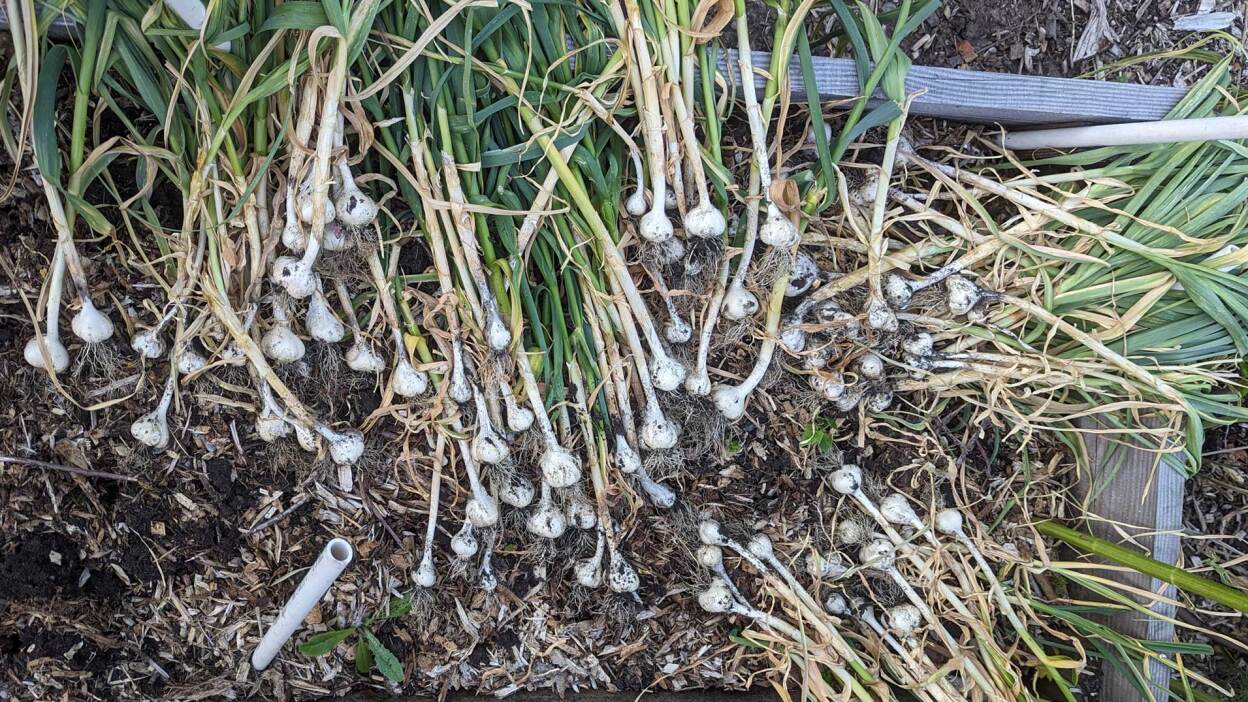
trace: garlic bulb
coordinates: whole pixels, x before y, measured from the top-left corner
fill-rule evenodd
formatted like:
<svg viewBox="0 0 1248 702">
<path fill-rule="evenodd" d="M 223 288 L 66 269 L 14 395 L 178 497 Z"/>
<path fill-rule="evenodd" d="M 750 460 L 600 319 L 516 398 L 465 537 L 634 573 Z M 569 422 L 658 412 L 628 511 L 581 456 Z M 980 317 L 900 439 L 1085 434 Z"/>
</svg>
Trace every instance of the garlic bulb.
<svg viewBox="0 0 1248 702">
<path fill-rule="evenodd" d="M 757 297 L 741 286 L 734 282 L 725 295 L 722 307 L 722 311 L 725 318 L 731 321 L 740 321 L 755 314 L 759 308 L 759 302 Z"/>
<path fill-rule="evenodd" d="M 702 609 L 710 613 L 726 613 L 734 608 L 735 602 L 727 583 L 721 578 L 715 577 L 705 590 L 700 592 L 697 599 Z"/>
<path fill-rule="evenodd" d="M 544 494 L 538 508 L 526 519 L 526 527 L 529 532 L 547 539 L 555 539 L 562 535 L 566 529 L 566 521 L 563 514 L 548 499 Z"/>
<path fill-rule="evenodd" d="M 314 195 L 311 181 L 305 181 L 300 189 L 298 199 L 298 212 L 300 220 L 305 223 L 309 224 L 313 221 L 314 211 Z M 327 224 L 335 220 L 336 213 L 333 201 L 326 196 L 324 207 L 324 222 Z"/>
<path fill-rule="evenodd" d="M 43 343 L 47 350 L 46 356 L 40 347 L 38 338 L 31 338 L 24 347 L 23 354 L 25 361 L 33 367 L 46 369 L 49 365 L 56 373 L 65 371 L 69 365 L 69 355 L 67 350 L 59 340 L 48 336 L 43 336 Z"/>
<path fill-rule="evenodd" d="M 474 459 L 483 463 L 494 465 L 501 463 L 509 457 L 510 453 L 507 443 L 494 430 L 489 415 L 488 408 L 483 395 L 479 390 L 474 389 L 474 397 L 476 409 L 477 431 L 471 443 L 471 451 Z"/>
<path fill-rule="evenodd" d="M 576 528 L 583 530 L 594 528 L 597 524 L 597 518 L 592 505 L 581 495 L 574 495 L 568 502 L 566 508 L 567 517 Z"/>
<path fill-rule="evenodd" d="M 967 278 L 960 275 L 953 275 L 944 280 L 946 289 L 949 309 L 953 315 L 967 315 L 979 302 L 983 296 L 982 292 L 976 284 Z"/>
<path fill-rule="evenodd" d="M 157 449 L 163 449 L 168 443 L 170 436 L 168 425 L 167 415 L 173 395 L 174 386 L 176 379 L 176 370 L 169 375 L 160 399 L 156 408 L 133 422 L 130 428 L 131 436 L 146 446 Z"/>
<path fill-rule="evenodd" d="M 629 593 L 634 592 L 639 588 L 640 580 L 636 571 L 617 550 L 613 550 L 609 556 L 608 575 L 608 586 L 615 593 Z"/>
<path fill-rule="evenodd" d="M 160 357 L 165 352 L 165 344 L 159 335 L 159 331 L 155 329 L 145 329 L 136 333 L 131 339 L 131 348 L 142 357 L 146 359 L 155 359 Z"/>
<path fill-rule="evenodd" d="M 179 353 L 177 359 L 178 372 L 182 375 L 191 375 L 204 368 L 207 364 L 206 360 L 198 353 L 190 349 L 186 349 Z"/>
<path fill-rule="evenodd" d="M 338 432 L 323 426 L 318 426 L 316 431 L 328 441 L 330 456 L 335 463 L 341 466 L 351 465 L 358 461 L 363 454 L 365 446 L 365 441 L 362 433 L 354 429 L 349 429 Z"/>
<path fill-rule="evenodd" d="M 321 244 L 324 250 L 334 252 L 350 249 L 353 243 L 351 234 L 343 225 L 340 220 L 327 223 L 324 229 Z"/>
<path fill-rule="evenodd" d="M 665 417 L 657 403 L 648 402 L 640 431 L 640 442 L 646 448 L 652 450 L 666 450 L 674 447 L 677 443 L 679 432 L 675 424 Z"/>
<path fill-rule="evenodd" d="M 169 438 L 169 431 L 164 409 L 159 408 L 142 416 L 131 424 L 130 430 L 132 437 L 148 447 L 160 449 L 167 445 Z"/>
<path fill-rule="evenodd" d="M 111 337 L 113 333 L 113 326 L 109 318 L 94 307 L 89 300 L 84 297 L 82 301 L 82 307 L 72 320 L 71 327 L 76 336 L 86 343 L 91 344 L 101 343 Z"/>
<path fill-rule="evenodd" d="M 813 258 L 804 252 L 799 251 L 794 258 L 788 284 L 784 294 L 786 298 L 797 297 L 806 293 L 813 285 L 818 278 L 819 270 Z"/>
<path fill-rule="evenodd" d="M 318 279 L 310 300 L 305 320 L 305 325 L 310 336 L 315 339 L 327 343 L 338 343 L 346 336 L 346 327 L 337 317 L 330 306 L 322 290 Z"/>
<path fill-rule="evenodd" d="M 433 587 L 436 583 L 436 571 L 431 550 L 426 550 L 423 555 L 414 576 L 414 580 L 418 586 L 428 589 Z"/>
<path fill-rule="evenodd" d="M 291 363 L 302 359 L 305 353 L 305 348 L 303 343 L 295 333 L 291 330 L 284 305 L 275 301 L 273 305 L 274 323 L 261 338 L 260 346 L 265 356 L 280 364 Z"/>
<path fill-rule="evenodd" d="M 363 227 L 373 222 L 378 213 L 378 207 L 375 201 L 365 193 L 351 180 L 344 187 L 335 202 L 335 208 L 337 219 L 345 225 L 352 227 Z M 349 174 L 349 170 L 344 163 L 342 170 Z"/>
<path fill-rule="evenodd" d="M 769 203 L 767 219 L 759 229 L 758 236 L 761 241 L 769 246 L 783 249 L 792 247 L 799 242 L 800 236 L 797 226 L 782 214 L 774 203 Z"/>
<path fill-rule="evenodd" d="M 655 388 L 668 392 L 674 391 L 682 384 L 687 372 L 683 365 L 660 350 L 656 350 L 650 365 L 651 377 Z"/>
<path fill-rule="evenodd" d="M 531 481 L 521 475 L 512 473 L 502 480 L 502 486 L 498 494 L 501 501 L 515 508 L 524 508 L 530 504 L 535 496 L 535 487 Z"/>
<path fill-rule="evenodd" d="M 303 299 L 312 294 L 315 289 L 316 276 L 314 274 L 311 263 L 303 259 L 289 256 L 278 256 L 272 266 L 270 278 L 273 283 L 281 287 L 287 294 L 296 299 Z"/>
<path fill-rule="evenodd" d="M 403 354 L 397 358 L 391 378 L 391 387 L 397 396 L 408 398 L 415 397 L 423 394 L 428 389 L 428 379 L 425 373 L 413 367 Z"/>
<path fill-rule="evenodd" d="M 642 238 L 653 243 L 660 243 L 672 238 L 674 234 L 674 228 L 670 219 L 661 208 L 652 208 L 643 215 L 639 221 L 638 230 Z"/>
<path fill-rule="evenodd" d="M 482 493 L 471 498 L 465 506 L 465 515 L 473 526 L 480 528 L 487 528 L 496 524 L 499 517 L 499 511 L 497 503 L 492 496 Z"/>
<path fill-rule="evenodd" d="M 473 533 L 473 528 L 470 522 L 465 522 L 460 530 L 451 538 L 451 546 L 453 551 L 459 558 L 464 559 L 470 558 L 478 552 L 478 543 Z"/>
<path fill-rule="evenodd" d="M 385 361 L 363 337 L 357 337 L 354 343 L 345 356 L 347 366 L 354 371 L 364 373 L 380 373 L 386 369 Z"/>
<path fill-rule="evenodd" d="M 721 211 L 713 206 L 710 202 L 704 200 L 686 213 L 683 223 L 686 232 L 689 236 L 706 239 L 720 237 L 727 228 L 726 219 Z"/>
<path fill-rule="evenodd" d="M 557 444 L 553 444 L 548 446 L 540 461 L 540 465 L 543 478 L 552 488 L 564 488 L 572 486 L 580 480 L 581 474 L 580 462 L 573 453 Z"/>
</svg>

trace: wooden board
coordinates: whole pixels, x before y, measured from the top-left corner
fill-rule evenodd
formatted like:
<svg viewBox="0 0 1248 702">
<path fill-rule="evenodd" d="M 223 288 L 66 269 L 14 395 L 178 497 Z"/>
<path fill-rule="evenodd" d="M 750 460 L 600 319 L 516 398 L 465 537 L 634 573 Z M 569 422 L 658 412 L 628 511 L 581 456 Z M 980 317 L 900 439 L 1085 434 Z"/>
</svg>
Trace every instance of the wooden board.
<svg viewBox="0 0 1248 702">
<path fill-rule="evenodd" d="M 1087 516 L 1086 529 L 1100 538 L 1146 551 L 1157 560 L 1177 566 L 1180 552 L 1178 531 L 1181 527 L 1184 487 L 1181 455 L 1174 453 L 1161 454 L 1123 445 L 1108 435 L 1088 433 L 1083 439 L 1096 474 L 1081 476 L 1074 493 L 1085 506 Z M 1109 618 L 1107 624 L 1116 630 L 1135 637 L 1152 640 L 1171 641 L 1174 635 L 1173 625 L 1135 612 L 1123 612 Z M 1143 699 L 1128 678 L 1109 666 L 1102 666 L 1100 683 L 1101 699 L 1108 702 Z M 1137 589 L 1174 596 L 1174 587 L 1138 573 L 1113 570 L 1099 573 Z M 1172 671 L 1153 660 L 1150 664 L 1149 677 L 1157 699 L 1164 699 Z M 1159 615 L 1172 618 L 1175 614 L 1174 606 L 1159 604 L 1151 608 Z M 1094 418 L 1079 422 L 1080 428 L 1094 432 L 1098 427 Z"/>
<path fill-rule="evenodd" d="M 919 66 L 913 66 L 906 80 L 907 93 L 917 95 L 911 105 L 911 114 L 967 122 L 1012 125 L 1043 125 L 1116 123 L 1162 119 L 1187 91 L 1181 88 L 1088 80 L 1019 75 Z M 812 61 L 819 94 L 825 101 L 842 100 L 855 97 L 860 93 L 854 60 L 814 56 Z M 789 65 L 791 89 L 800 100 L 805 101 L 804 86 L 798 59 L 794 57 Z M 741 78 L 734 49 L 719 58 L 720 69 L 735 83 Z M 757 87 L 761 90 L 767 79 L 758 72 L 767 70 L 771 55 L 754 51 L 753 56 Z"/>
</svg>

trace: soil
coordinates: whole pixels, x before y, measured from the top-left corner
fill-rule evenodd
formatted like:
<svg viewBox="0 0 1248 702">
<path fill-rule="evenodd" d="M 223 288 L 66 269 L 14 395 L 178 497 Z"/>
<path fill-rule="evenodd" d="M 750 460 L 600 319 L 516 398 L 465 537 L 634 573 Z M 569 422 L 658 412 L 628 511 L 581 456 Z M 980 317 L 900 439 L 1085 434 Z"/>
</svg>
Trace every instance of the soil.
<svg viewBox="0 0 1248 702">
<path fill-rule="evenodd" d="M 1190 536 L 1216 534 L 1218 538 L 1189 538 L 1183 542 L 1186 567 L 1234 587 L 1248 589 L 1248 485 L 1248 425 L 1238 425 L 1216 433 L 1205 443 L 1206 467 L 1186 484 L 1184 512 L 1184 531 Z M 1248 688 L 1248 663 L 1241 650 L 1225 639 L 1208 635 L 1207 631 L 1214 631 L 1234 641 L 1248 641 L 1243 621 L 1222 616 L 1210 616 L 1209 612 L 1219 610 L 1218 605 L 1204 601 L 1202 608 L 1181 611 L 1180 618 L 1204 631 L 1183 631 L 1181 637 L 1187 641 L 1195 641 L 1212 646 L 1216 653 L 1208 661 L 1214 678 L 1241 692 Z"/>
<path fill-rule="evenodd" d="M 1181 58 L 1158 58 L 1122 68 L 1115 65 L 1123 59 L 1190 46 L 1208 36 L 1173 30 L 1174 18 L 1197 12 L 1201 0 L 1078 0 L 1048 4 L 1032 0 L 946 0 L 905 42 L 905 47 L 914 64 L 1004 73 L 1128 80 L 1144 84 L 1189 85 L 1198 77 L 1203 64 Z M 806 25 L 816 54 L 847 56 L 847 47 L 842 45 L 833 10 L 815 7 Z M 747 6 L 751 41 L 754 50 L 769 51 L 773 40 L 774 12 L 756 1 Z M 1248 0 L 1216 0 L 1212 10 L 1237 15 L 1226 33 L 1242 41 L 1248 19 Z M 1201 47 L 1220 55 L 1235 53 L 1231 41 L 1216 39 Z M 868 5 L 880 12 L 897 8 L 895 0 L 869 0 Z M 1093 22 L 1094 8 L 1104 5 L 1103 22 Z M 1242 58 L 1236 62 L 1236 74 L 1243 78 L 1246 65 Z"/>
<path fill-rule="evenodd" d="M 1183 46 L 1200 37 L 1173 30 L 1173 18 L 1198 11 L 1200 0 L 1107 0 L 1100 2 L 1037 3 L 1027 0 L 948 0 L 909 40 L 910 55 L 919 64 L 997 72 L 1060 76 L 1106 77 L 1101 71 L 1122 59 Z M 1151 84 L 1190 85 L 1196 66 L 1180 61 L 1151 60 L 1112 76 L 1116 79 Z M 1248 5 L 1244 0 L 1219 0 L 1213 9 L 1235 13 L 1239 17 L 1226 32 L 1242 39 Z M 1233 47 L 1221 40 L 1207 47 L 1226 54 Z M 1104 6 L 1104 22 L 1095 22 L 1097 4 Z"/>
</svg>

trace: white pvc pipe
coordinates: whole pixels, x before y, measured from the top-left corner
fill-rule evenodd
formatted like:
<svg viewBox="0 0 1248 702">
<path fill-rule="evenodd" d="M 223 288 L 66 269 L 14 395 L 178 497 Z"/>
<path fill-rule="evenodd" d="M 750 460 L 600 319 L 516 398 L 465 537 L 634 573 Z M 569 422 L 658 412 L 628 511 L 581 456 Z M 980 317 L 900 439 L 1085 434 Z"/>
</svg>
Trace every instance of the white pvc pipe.
<svg viewBox="0 0 1248 702">
<path fill-rule="evenodd" d="M 200 30 L 207 17 L 207 11 L 205 5 L 199 0 L 164 0 L 165 6 L 181 18 L 191 29 Z M 227 52 L 231 50 L 231 42 L 227 41 L 216 44 L 215 48 Z"/>
<path fill-rule="evenodd" d="M 1046 148 L 1070 148 L 1171 143 L 1214 140 L 1248 139 L 1248 116 L 1224 116 L 1218 117 L 1065 128 L 1006 133 L 1003 142 L 1004 147 L 1013 150 L 1030 150 Z"/>
<path fill-rule="evenodd" d="M 353 549 L 348 542 L 340 538 L 334 538 L 328 542 L 311 568 L 306 574 L 254 651 L 251 658 L 252 666 L 255 670 L 262 670 L 268 666 L 281 648 L 286 643 L 353 558 Z"/>
</svg>

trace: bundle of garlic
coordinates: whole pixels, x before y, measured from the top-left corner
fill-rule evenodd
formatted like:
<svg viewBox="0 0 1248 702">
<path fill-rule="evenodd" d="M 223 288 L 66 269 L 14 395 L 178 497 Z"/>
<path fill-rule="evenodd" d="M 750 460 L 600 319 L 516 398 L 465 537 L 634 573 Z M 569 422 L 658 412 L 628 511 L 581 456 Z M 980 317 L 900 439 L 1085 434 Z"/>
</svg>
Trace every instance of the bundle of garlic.
<svg viewBox="0 0 1248 702">
<path fill-rule="evenodd" d="M 698 529 L 697 561 L 708 571 L 709 583 L 698 597 L 707 612 L 746 617 L 760 633 L 760 641 L 803 652 L 803 677 L 807 684 L 826 686 L 828 682 L 813 679 L 826 669 L 840 682 L 840 689 L 829 689 L 830 694 L 857 695 L 857 687 L 871 684 L 879 676 L 925 700 L 996 699 L 1009 695 L 1015 683 L 1027 675 L 1007 653 L 1015 641 L 1022 641 L 1041 664 L 1041 673 L 1058 676 L 1013 605 L 1014 589 L 1002 583 L 976 543 L 963 529 L 963 515 L 956 509 L 939 510 L 929 521 L 920 517 L 908 497 L 895 492 L 876 503 L 859 467 L 847 465 L 828 476 L 829 485 L 865 515 L 865 521 L 840 511 L 833 552 L 807 550 L 803 559 L 810 586 L 804 586 L 768 537 L 760 532 L 738 541 L 713 519 L 703 519 Z M 734 581 L 724 561 L 726 553 L 736 557 L 766 583 L 764 591 L 784 607 L 784 614 L 772 614 L 753 605 Z M 831 662 L 808 654 L 825 647 L 837 654 Z M 1000 615 L 1009 623 L 1008 631 L 984 625 Z M 864 650 L 849 643 L 852 639 L 877 642 Z M 856 635 L 848 639 L 840 632 L 856 628 Z M 881 664 L 878 670 L 866 663 L 875 657 Z"/>
</svg>

